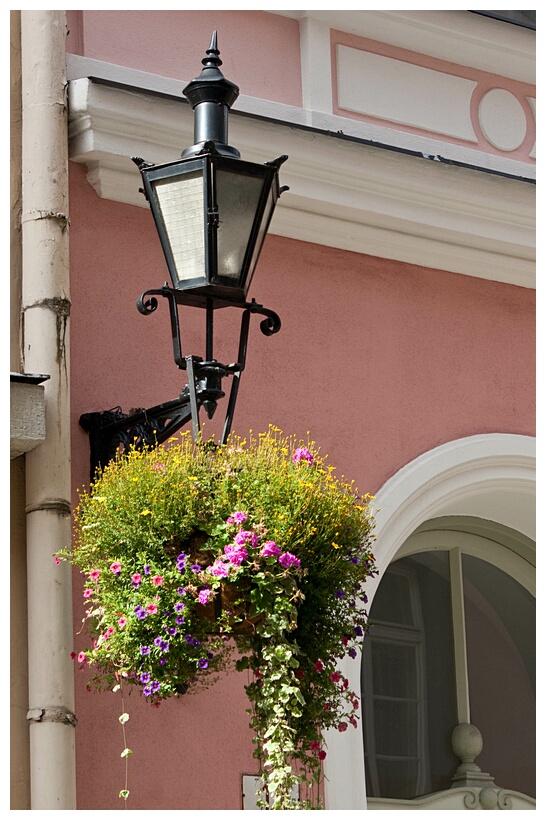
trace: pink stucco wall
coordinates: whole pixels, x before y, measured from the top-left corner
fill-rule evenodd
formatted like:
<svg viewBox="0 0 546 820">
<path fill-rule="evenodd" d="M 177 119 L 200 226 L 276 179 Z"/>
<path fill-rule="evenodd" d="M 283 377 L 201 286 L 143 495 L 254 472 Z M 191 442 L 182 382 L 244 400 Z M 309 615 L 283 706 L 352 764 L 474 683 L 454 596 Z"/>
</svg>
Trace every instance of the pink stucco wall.
<svg viewBox="0 0 546 820">
<path fill-rule="evenodd" d="M 287 433 L 312 434 L 342 474 L 354 479 L 361 491 L 377 492 L 387 478 L 416 456 L 446 441 L 489 431 L 534 435 L 534 291 L 290 240 L 272 235 L 268 237 L 250 295 L 279 313 L 284 324 L 278 336 L 264 338 L 255 319 L 251 332 L 247 370 L 243 374 L 234 428 L 239 432 L 264 430 L 271 421 Z M 145 318 L 136 311 L 135 300 L 144 289 L 161 286 L 168 277 L 149 210 L 99 199 L 85 178 L 85 168 L 71 163 L 71 335 L 73 486 L 81 486 L 88 481 L 88 436 L 77 426 L 80 414 L 121 404 L 125 411 L 175 398 L 186 381 L 172 361 L 167 304 L 160 305 L 154 315 Z M 243 687 L 245 675 L 233 675 L 208 692 L 149 708 L 135 692 L 125 707 L 129 711 L 128 742 L 134 753 L 130 763 L 132 809 L 240 809 L 241 774 L 255 772 Z M 122 735 L 117 719 L 122 709 L 117 695 L 86 693 L 86 671 L 76 671 L 77 701 L 78 808 L 88 810 L 119 808 L 118 792 L 123 786 Z M 182 315 L 185 352 L 200 354 L 203 314 L 188 308 Z M 219 311 L 217 327 L 227 341 L 230 323 L 239 319 L 236 310 Z M 234 361 L 237 347 L 224 341 L 215 353 L 220 361 Z M 84 614 L 78 579 L 74 597 L 76 631 Z M 221 419 L 215 419 L 204 431 L 221 430 Z"/>
<path fill-rule="evenodd" d="M 204 56 L 214 30 L 218 31 L 218 44 L 223 62 L 222 71 L 228 79 L 236 77 L 246 95 L 298 106 L 302 105 L 299 30 L 298 21 L 261 11 L 191 11 L 169 10 L 151 12 L 144 10 L 67 11 L 68 29 L 67 52 L 168 77 L 188 81 L 198 75 L 201 69 L 199 60 Z"/>
</svg>

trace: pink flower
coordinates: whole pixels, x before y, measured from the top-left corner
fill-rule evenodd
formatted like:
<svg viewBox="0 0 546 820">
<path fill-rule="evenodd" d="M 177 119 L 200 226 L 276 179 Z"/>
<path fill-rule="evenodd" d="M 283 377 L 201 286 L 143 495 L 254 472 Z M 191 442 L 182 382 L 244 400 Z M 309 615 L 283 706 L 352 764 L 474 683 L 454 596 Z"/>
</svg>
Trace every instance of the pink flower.
<svg viewBox="0 0 546 820">
<path fill-rule="evenodd" d="M 78 655 L 77 658 L 78 662 L 84 664 L 87 662 L 87 658 L 86 657 L 85 652 L 81 651 Z"/>
<path fill-rule="evenodd" d="M 241 525 L 245 523 L 249 519 L 246 513 L 241 511 L 237 511 L 227 518 L 227 524 L 234 524 Z"/>
<path fill-rule="evenodd" d="M 110 565 L 110 569 L 113 573 L 117 573 L 121 571 L 122 566 L 120 562 L 119 561 L 115 561 Z"/>
<path fill-rule="evenodd" d="M 89 588 L 88 588 L 84 590 L 83 595 L 84 598 L 89 598 L 93 594 L 93 590 Z"/>
<path fill-rule="evenodd" d="M 300 561 L 297 557 L 290 553 L 286 552 L 279 556 L 279 562 L 283 567 L 287 569 L 293 566 L 297 568 L 300 567 Z"/>
<path fill-rule="evenodd" d="M 159 462 L 157 462 L 152 466 L 152 470 L 156 472 L 160 472 L 164 473 L 166 472 L 166 468 L 164 464 Z"/>
<path fill-rule="evenodd" d="M 281 549 L 277 546 L 275 542 L 271 541 L 267 541 L 264 545 L 261 551 L 261 555 L 265 557 L 273 556 L 277 556 L 281 554 Z"/>
<path fill-rule="evenodd" d="M 127 620 L 125 617 L 120 617 L 118 620 L 118 626 L 121 628 L 125 627 Z"/>
<path fill-rule="evenodd" d="M 347 730 L 348 726 L 349 725 L 345 722 L 340 722 L 337 727 L 338 729 L 338 731 L 343 732 Z"/>
<path fill-rule="evenodd" d="M 107 638 L 114 634 L 115 630 L 113 627 L 110 627 L 105 631 L 104 636 L 106 638 Z"/>
<path fill-rule="evenodd" d="M 318 759 L 321 761 L 323 761 L 327 755 L 326 751 L 322 750 L 321 749 L 318 753 Z"/>
<path fill-rule="evenodd" d="M 226 545 L 224 548 L 224 552 L 230 563 L 236 566 L 240 566 L 243 561 L 248 557 L 248 552 L 244 546 L 230 545 Z"/>
<path fill-rule="evenodd" d="M 310 750 L 317 750 L 317 752 L 320 748 L 320 742 L 316 740 L 314 741 L 312 741 L 310 745 Z"/>
<path fill-rule="evenodd" d="M 55 562 L 57 565 L 61 563 L 61 561 L 59 557 L 54 554 L 53 555 Z"/>
<path fill-rule="evenodd" d="M 100 571 L 98 570 L 92 570 L 89 574 L 90 579 L 94 581 L 97 581 L 100 577 Z"/>
<path fill-rule="evenodd" d="M 153 576 L 152 581 L 152 582 L 155 586 L 159 586 L 163 584 L 164 579 L 163 576 L 157 576 L 159 575 Z"/>
<path fill-rule="evenodd" d="M 142 581 L 142 576 L 140 573 L 136 573 L 132 575 L 132 581 L 133 585 L 138 586 L 139 586 Z"/>
<path fill-rule="evenodd" d="M 70 654 L 71 659 L 76 659 L 76 657 L 77 657 L 75 652 L 73 650 Z"/>
<path fill-rule="evenodd" d="M 147 605 L 146 610 L 151 614 L 156 614 L 158 610 L 157 604 L 151 603 Z"/>
<path fill-rule="evenodd" d="M 359 701 L 356 699 L 352 701 L 352 705 L 355 710 L 359 708 Z"/>
<path fill-rule="evenodd" d="M 202 604 L 207 604 L 213 596 L 213 591 L 210 589 L 204 589 L 199 592 L 198 597 L 198 601 Z"/>
<path fill-rule="evenodd" d="M 236 534 L 234 538 L 235 544 L 239 546 L 243 546 L 248 543 L 253 547 L 257 547 L 259 539 L 257 535 L 250 531 L 245 531 L 241 530 L 240 532 Z"/>
<path fill-rule="evenodd" d="M 225 564 L 221 558 L 217 558 L 214 564 L 208 567 L 207 570 L 209 573 L 219 578 L 224 578 L 229 576 L 229 567 Z"/>
<path fill-rule="evenodd" d="M 341 676 L 339 672 L 336 671 L 330 674 L 330 680 L 335 683 L 339 682 L 341 680 Z"/>
<path fill-rule="evenodd" d="M 303 460 L 310 464 L 314 463 L 314 457 L 308 449 L 304 447 L 296 449 L 293 455 L 293 459 L 294 463 L 298 463 Z"/>
<path fill-rule="evenodd" d="M 351 715 L 349 718 L 350 723 L 352 724 L 354 728 L 358 728 L 358 726 L 357 719 L 353 716 Z"/>
<path fill-rule="evenodd" d="M 317 661 L 315 664 L 315 670 L 320 673 L 322 670 L 323 672 L 324 667 L 321 661 Z"/>
</svg>

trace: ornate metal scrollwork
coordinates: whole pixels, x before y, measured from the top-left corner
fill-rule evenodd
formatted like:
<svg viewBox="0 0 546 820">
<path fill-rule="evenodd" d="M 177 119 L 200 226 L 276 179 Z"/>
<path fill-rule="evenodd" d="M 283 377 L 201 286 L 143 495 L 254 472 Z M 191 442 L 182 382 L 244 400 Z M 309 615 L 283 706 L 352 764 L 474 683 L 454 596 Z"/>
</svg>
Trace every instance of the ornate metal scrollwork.
<svg viewBox="0 0 546 820">
<path fill-rule="evenodd" d="M 207 362 L 196 356 L 183 356 L 177 305 L 186 303 L 182 294 L 164 284 L 163 288 L 145 291 L 137 300 L 137 309 L 144 315 L 150 315 L 158 309 L 158 296 L 166 298 L 169 304 L 174 359 L 177 366 L 188 372 L 188 382 L 178 398 L 148 409 L 137 409 L 126 415 L 119 406 L 106 411 L 83 414 L 80 418 L 80 426 L 89 433 L 91 456 L 91 481 L 111 460 L 132 449 L 152 448 L 164 442 L 191 420 L 194 437 L 198 436 L 200 430 L 199 411 L 202 406 L 210 419 L 213 416 L 219 399 L 225 396 L 222 387 L 222 379 L 229 375 L 233 378 L 226 414 L 222 438 L 222 444 L 230 433 L 241 375 L 245 367 L 250 318 L 255 313 L 265 316 L 260 325 L 261 332 L 268 337 L 277 333 L 281 327 L 280 317 L 274 312 L 253 301 L 233 306 L 243 308 L 237 362 L 225 366 L 212 358 L 213 305 L 207 302 Z"/>
</svg>

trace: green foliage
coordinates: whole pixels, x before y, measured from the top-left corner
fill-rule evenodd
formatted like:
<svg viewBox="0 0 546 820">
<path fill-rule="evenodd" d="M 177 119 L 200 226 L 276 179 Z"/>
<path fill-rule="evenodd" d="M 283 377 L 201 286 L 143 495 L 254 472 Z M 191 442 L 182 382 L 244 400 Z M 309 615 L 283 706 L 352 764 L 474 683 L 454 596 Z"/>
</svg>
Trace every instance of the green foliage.
<svg viewBox="0 0 546 820">
<path fill-rule="evenodd" d="M 311 442 L 298 442 L 271 426 L 268 432 L 246 441 L 232 435 L 226 446 L 195 445 L 187 434 L 154 451 L 136 452 L 109 465 L 90 490 L 80 493 L 73 550 L 57 554 L 77 566 L 85 577 L 85 625 L 94 638 L 93 647 L 79 653 L 78 660 L 97 670 L 92 681 L 99 687 L 136 685 L 151 703 L 210 685 L 228 664 L 234 646 L 242 655 L 235 668 L 248 670 L 251 721 L 264 789 L 263 798 L 274 809 L 317 808 L 308 801 L 293 802 L 293 786 L 320 781 L 323 729 L 357 724 L 359 702 L 335 667 L 342 656 L 356 657 L 366 625 L 364 582 L 375 570 L 371 547 L 373 526 L 368 496 L 362 497 L 353 485 L 338 479 Z"/>
</svg>

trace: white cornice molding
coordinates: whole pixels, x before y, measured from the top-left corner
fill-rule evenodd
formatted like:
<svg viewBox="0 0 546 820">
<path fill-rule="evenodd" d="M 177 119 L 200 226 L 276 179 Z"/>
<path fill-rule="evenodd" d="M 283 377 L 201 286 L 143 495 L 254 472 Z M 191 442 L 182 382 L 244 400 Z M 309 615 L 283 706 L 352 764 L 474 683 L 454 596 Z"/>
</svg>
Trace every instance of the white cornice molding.
<svg viewBox="0 0 546 820">
<path fill-rule="evenodd" d="M 335 29 L 459 64 L 468 66 L 531 84 L 535 84 L 536 70 L 536 35 L 535 31 L 461 10 L 405 11 L 373 11 L 313 10 L 309 11 L 269 11 L 273 13 L 302 21 L 307 19 L 316 21 Z"/>
<path fill-rule="evenodd" d="M 290 186 L 290 191 L 282 195 L 270 232 L 295 239 L 434 268 L 534 288 L 535 207 L 534 186 L 525 181 L 463 168 L 292 126 L 292 124 L 231 113 L 229 139 L 248 161 L 264 162 L 284 153 L 290 156 L 282 171 L 282 183 Z M 137 155 L 157 164 L 179 157 L 182 148 L 193 143 L 193 114 L 186 103 L 150 93 L 151 80 L 145 91 L 115 87 L 82 78 L 69 82 L 70 158 L 87 166 L 89 181 L 101 197 L 143 207 L 147 205 L 139 191 L 141 176 L 129 157 Z"/>
</svg>

